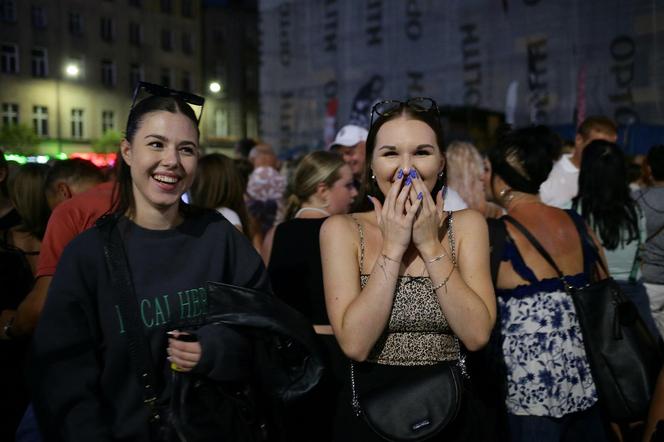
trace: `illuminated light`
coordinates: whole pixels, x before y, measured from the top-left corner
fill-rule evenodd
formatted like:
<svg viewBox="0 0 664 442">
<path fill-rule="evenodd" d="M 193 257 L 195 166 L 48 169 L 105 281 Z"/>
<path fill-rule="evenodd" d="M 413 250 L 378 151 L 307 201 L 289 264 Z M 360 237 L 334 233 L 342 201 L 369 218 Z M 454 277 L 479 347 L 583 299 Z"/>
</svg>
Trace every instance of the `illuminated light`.
<svg viewBox="0 0 664 442">
<path fill-rule="evenodd" d="M 8 161 L 12 161 L 20 164 L 24 164 L 27 162 L 27 158 L 25 156 L 16 154 L 4 154 L 5 159 Z"/>
<path fill-rule="evenodd" d="M 74 153 L 69 156 L 72 158 L 79 158 L 84 159 L 90 161 L 98 167 L 102 168 L 106 167 L 110 167 L 114 165 L 116 161 L 117 157 L 117 153 L 109 153 L 103 154 L 95 153 L 84 152 L 80 153 Z"/>
<path fill-rule="evenodd" d="M 80 71 L 77 65 L 71 63 L 66 66 L 65 71 L 68 77 L 76 77 L 78 76 Z"/>
<path fill-rule="evenodd" d="M 221 91 L 221 84 L 218 82 L 211 82 L 209 86 L 209 90 L 213 93 L 217 93 Z"/>
<path fill-rule="evenodd" d="M 80 153 L 73 153 L 68 156 L 63 153 L 59 153 L 52 156 L 45 155 L 31 156 L 26 156 L 18 154 L 4 154 L 6 160 L 16 162 L 20 164 L 33 163 L 38 163 L 43 164 L 48 162 L 52 158 L 60 160 L 71 158 L 81 158 L 90 161 L 98 167 L 102 168 L 111 167 L 115 164 L 117 157 L 117 153 L 109 153 L 103 154 L 82 152 Z"/>
</svg>

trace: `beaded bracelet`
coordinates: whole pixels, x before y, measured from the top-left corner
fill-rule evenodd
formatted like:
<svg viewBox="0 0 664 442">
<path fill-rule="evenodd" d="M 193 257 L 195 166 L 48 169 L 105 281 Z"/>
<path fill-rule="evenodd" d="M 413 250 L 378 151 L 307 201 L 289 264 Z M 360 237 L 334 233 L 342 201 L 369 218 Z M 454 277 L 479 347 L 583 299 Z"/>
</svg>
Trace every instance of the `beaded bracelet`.
<svg viewBox="0 0 664 442">
<path fill-rule="evenodd" d="M 440 283 L 433 287 L 433 292 L 436 292 L 439 288 L 444 287 L 445 289 L 445 294 L 447 294 L 447 283 L 449 280 L 456 267 L 457 266 L 453 266 L 450 272 L 444 280 Z"/>
</svg>

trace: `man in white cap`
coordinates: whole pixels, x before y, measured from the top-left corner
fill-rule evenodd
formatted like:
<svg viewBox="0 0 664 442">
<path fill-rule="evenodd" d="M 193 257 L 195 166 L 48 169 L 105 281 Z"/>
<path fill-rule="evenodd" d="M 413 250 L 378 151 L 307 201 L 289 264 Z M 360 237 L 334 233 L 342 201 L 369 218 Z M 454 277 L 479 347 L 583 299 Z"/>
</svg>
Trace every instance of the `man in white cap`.
<svg viewBox="0 0 664 442">
<path fill-rule="evenodd" d="M 365 148 L 368 131 L 364 128 L 353 124 L 349 124 L 342 127 L 337 134 L 334 140 L 327 149 L 338 153 L 342 156 L 344 161 L 349 165 L 353 174 L 355 183 L 361 183 L 365 165 Z"/>
</svg>

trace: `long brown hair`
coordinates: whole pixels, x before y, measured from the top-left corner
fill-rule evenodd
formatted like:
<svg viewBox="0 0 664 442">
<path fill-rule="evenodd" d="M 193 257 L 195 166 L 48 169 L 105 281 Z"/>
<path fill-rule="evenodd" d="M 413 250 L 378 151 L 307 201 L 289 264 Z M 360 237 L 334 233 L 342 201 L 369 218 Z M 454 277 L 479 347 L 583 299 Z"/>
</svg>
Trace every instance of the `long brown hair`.
<svg viewBox="0 0 664 442">
<path fill-rule="evenodd" d="M 47 175 L 50 168 L 46 164 L 28 163 L 21 166 L 16 174 L 12 179 L 12 183 L 10 187 L 10 197 L 15 208 L 22 220 L 19 229 L 26 232 L 40 240 L 43 238 L 50 215 L 50 209 L 46 198 L 44 185 L 45 185 Z"/>
<path fill-rule="evenodd" d="M 192 203 L 198 206 L 211 209 L 226 207 L 236 212 L 240 219 L 244 233 L 249 235 L 249 218 L 244 199 L 244 189 L 242 177 L 235 167 L 234 160 L 222 154 L 214 153 L 203 156 L 199 161 L 197 173 L 191 188 Z"/>
</svg>

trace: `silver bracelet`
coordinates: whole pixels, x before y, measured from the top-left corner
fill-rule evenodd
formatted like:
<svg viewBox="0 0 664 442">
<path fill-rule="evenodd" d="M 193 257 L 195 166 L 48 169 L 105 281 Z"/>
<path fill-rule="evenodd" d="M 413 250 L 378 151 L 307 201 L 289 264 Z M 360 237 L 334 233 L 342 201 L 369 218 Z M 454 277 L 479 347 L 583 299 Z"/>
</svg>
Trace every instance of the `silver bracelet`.
<svg viewBox="0 0 664 442">
<path fill-rule="evenodd" d="M 401 261 L 391 258 L 385 254 L 381 254 L 382 257 L 386 260 L 390 261 L 401 264 Z"/>
<path fill-rule="evenodd" d="M 450 272 L 444 280 L 440 283 L 433 287 L 433 292 L 435 292 L 442 287 L 446 288 L 445 289 L 445 294 L 447 294 L 447 284 L 450 278 L 456 267 L 454 264 Z"/>
<path fill-rule="evenodd" d="M 433 263 L 440 260 L 448 255 L 445 253 L 441 253 L 443 254 L 434 257 L 428 260 L 427 259 L 427 263 Z"/>
</svg>

